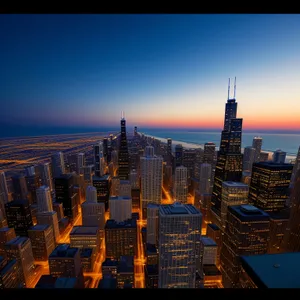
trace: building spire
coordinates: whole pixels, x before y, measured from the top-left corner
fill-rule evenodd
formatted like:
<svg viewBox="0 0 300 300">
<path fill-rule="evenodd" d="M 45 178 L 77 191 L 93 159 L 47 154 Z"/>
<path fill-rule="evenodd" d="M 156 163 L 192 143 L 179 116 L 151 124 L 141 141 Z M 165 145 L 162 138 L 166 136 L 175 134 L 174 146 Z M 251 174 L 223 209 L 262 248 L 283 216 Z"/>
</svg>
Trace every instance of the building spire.
<svg viewBox="0 0 300 300">
<path fill-rule="evenodd" d="M 124 111 L 121 111 L 121 119 L 124 119 Z"/>
<path fill-rule="evenodd" d="M 228 88 L 228 99 L 229 101 L 230 89 L 230 79 L 229 77 Z"/>
<path fill-rule="evenodd" d="M 236 99 L 236 78 L 235 76 L 234 87 L 234 99 Z"/>
</svg>

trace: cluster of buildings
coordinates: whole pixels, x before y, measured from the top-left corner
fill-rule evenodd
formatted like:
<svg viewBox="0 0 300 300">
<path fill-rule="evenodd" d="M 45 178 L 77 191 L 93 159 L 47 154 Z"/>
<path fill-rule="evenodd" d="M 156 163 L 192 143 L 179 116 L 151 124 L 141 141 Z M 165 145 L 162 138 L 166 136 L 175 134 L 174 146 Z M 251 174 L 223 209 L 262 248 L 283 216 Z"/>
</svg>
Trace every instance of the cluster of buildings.
<svg viewBox="0 0 300 300">
<path fill-rule="evenodd" d="M 91 287 L 91 280 L 97 288 L 180 288 L 299 287 L 293 268 L 297 267 L 300 247 L 300 148 L 294 164 L 286 163 L 286 153 L 277 149 L 271 158 L 269 153 L 262 151 L 262 138 L 254 137 L 252 146 L 246 147 L 242 154 L 242 119 L 237 117 L 237 103 L 235 97 L 229 98 L 229 87 L 220 146 L 217 152 L 215 143 L 205 143 L 204 148 L 186 149 L 179 145 L 172 145 L 172 140 L 168 139 L 166 144 L 138 132 L 135 126 L 133 135 L 127 136 L 125 119 L 121 118 L 121 130 L 119 135 L 106 137 L 93 147 L 93 161 L 86 160 L 85 153 L 75 153 L 65 157 L 62 152 L 55 153 L 49 162 L 25 168 L 24 173 L 7 178 L 0 172 L 0 288 L 20 288 L 25 287 L 48 288 L 78 288 Z"/>
</svg>

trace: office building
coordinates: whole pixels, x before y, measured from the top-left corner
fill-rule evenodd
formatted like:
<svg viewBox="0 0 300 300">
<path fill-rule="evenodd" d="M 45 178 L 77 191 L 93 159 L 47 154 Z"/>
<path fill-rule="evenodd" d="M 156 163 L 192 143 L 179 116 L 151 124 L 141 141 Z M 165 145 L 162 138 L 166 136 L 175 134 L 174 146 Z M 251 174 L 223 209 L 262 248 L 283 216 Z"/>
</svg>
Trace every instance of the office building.
<svg viewBox="0 0 300 300">
<path fill-rule="evenodd" d="M 266 211 L 278 211 L 284 208 L 289 197 L 289 188 L 293 165 L 289 164 L 283 164 L 271 162 L 258 162 L 260 163 L 253 163 L 251 182 L 249 190 L 249 203 L 253 205 Z"/>
<path fill-rule="evenodd" d="M 147 214 L 147 204 L 152 203 L 160 204 L 162 196 L 163 170 L 163 161 L 162 157 L 153 155 L 155 149 L 151 146 L 147 146 L 145 149 L 145 155 L 140 158 L 141 170 L 141 189 L 142 211 L 142 218 L 146 220 Z"/>
<path fill-rule="evenodd" d="M 119 192 L 118 196 L 124 197 L 123 196 L 127 197 L 131 197 L 131 184 L 129 180 L 120 180 L 119 188 Z"/>
<path fill-rule="evenodd" d="M 130 173 L 129 166 L 129 155 L 127 142 L 126 131 L 126 121 L 124 117 L 122 115 L 121 122 L 121 123 L 120 144 L 118 156 L 118 175 L 121 181 L 122 180 L 128 180 L 129 178 L 129 171 Z"/>
<path fill-rule="evenodd" d="M 27 232 L 30 227 L 32 227 L 33 223 L 32 222 L 32 218 L 29 204 L 27 200 L 15 200 L 5 204 L 5 208 L 8 227 L 14 228 L 16 233 L 16 235 L 23 236 L 28 236 Z"/>
<path fill-rule="evenodd" d="M 97 203 L 97 192 L 96 188 L 92 186 L 88 186 L 86 189 L 86 202 L 91 203 Z"/>
<path fill-rule="evenodd" d="M 18 236 L 5 244 L 5 249 L 8 259 L 11 260 L 16 259 L 20 267 L 21 273 L 21 279 L 23 283 L 25 283 L 26 287 L 31 287 L 32 280 L 34 279 L 34 274 L 35 268 L 31 242 L 28 237 L 22 237 Z"/>
<path fill-rule="evenodd" d="M 49 256 L 55 248 L 56 244 L 53 231 L 51 225 L 43 224 L 45 225 L 36 225 L 32 227 L 28 230 L 28 235 L 30 239 L 32 247 L 33 256 L 36 261 L 47 261 Z"/>
<path fill-rule="evenodd" d="M 199 186 L 199 190 L 201 194 L 211 194 L 211 186 L 212 168 L 212 164 L 206 163 L 202 163 L 200 166 L 200 171 Z"/>
<path fill-rule="evenodd" d="M 81 207 L 82 213 L 82 225 L 85 226 L 89 226 L 87 227 L 93 226 L 98 227 L 98 228 L 103 230 L 105 225 L 105 204 L 96 202 L 97 203 L 85 201 L 87 202 L 82 203 Z"/>
<path fill-rule="evenodd" d="M 207 224 L 206 236 L 214 240 L 217 245 L 217 250 L 216 265 L 219 266 L 220 264 L 220 255 L 222 243 L 222 232 L 218 226 L 216 224 L 210 223 L 211 224 Z"/>
<path fill-rule="evenodd" d="M 92 181 L 93 165 L 86 165 L 88 166 L 83 166 L 82 169 L 84 182 L 85 186 L 87 186 L 92 185 Z"/>
<path fill-rule="evenodd" d="M 224 181 L 222 184 L 222 193 L 221 214 L 221 223 L 224 230 L 226 222 L 228 206 L 237 205 L 247 204 L 248 202 L 249 186 L 245 184 L 240 182 Z"/>
<path fill-rule="evenodd" d="M 119 177 L 117 176 L 113 176 L 115 177 L 112 177 L 111 181 L 111 185 L 110 196 L 117 196 L 119 195 L 120 181 Z"/>
<path fill-rule="evenodd" d="M 75 153 L 77 154 L 72 154 L 67 157 L 67 159 L 69 166 L 69 173 L 76 172 L 76 174 L 81 174 L 83 171 L 83 169 L 82 169 L 85 164 L 85 154 L 83 153 Z"/>
<path fill-rule="evenodd" d="M 286 159 L 286 152 L 282 151 L 281 149 L 277 149 L 277 150 L 273 152 L 273 162 L 276 163 L 280 164 L 284 164 Z"/>
<path fill-rule="evenodd" d="M 265 162 L 269 161 L 269 154 L 270 153 L 261 151 L 260 153 L 259 162 Z"/>
<path fill-rule="evenodd" d="M 229 83 L 228 92 L 228 98 L 225 109 L 224 129 L 221 134 L 221 138 L 220 147 L 217 156 L 217 161 L 214 180 L 211 204 L 211 210 L 214 223 L 221 226 L 220 224 L 221 220 L 222 184 L 223 181 L 233 181 L 240 182 L 242 175 L 242 155 L 241 150 L 242 128 L 242 118 L 236 118 L 237 108 L 237 103 L 235 97 L 235 87 L 234 90 L 234 96 L 231 100 L 229 97 L 230 91 L 230 85 Z"/>
<path fill-rule="evenodd" d="M 220 269 L 222 274 L 223 286 L 226 288 L 234 288 L 239 286 L 239 278 L 241 271 L 239 257 L 242 255 L 250 255 L 263 254 L 267 253 L 268 241 L 270 230 L 269 226 L 270 226 L 269 216 L 266 212 L 251 205 L 239 205 L 235 206 L 229 206 L 227 216 L 226 225 L 221 252 L 221 267 Z"/>
<path fill-rule="evenodd" d="M 179 167 L 179 166 L 183 165 L 183 146 L 180 144 L 179 144 L 175 146 L 175 167 Z"/>
<path fill-rule="evenodd" d="M 13 176 L 12 176 L 13 194 L 13 198 L 14 200 L 27 199 L 28 195 L 28 190 L 25 176 L 21 174 Z"/>
<path fill-rule="evenodd" d="M 52 212 L 43 212 L 37 213 L 37 223 L 40 225 L 50 225 L 53 231 L 54 237 L 56 242 L 58 242 L 59 241 L 60 233 L 58 220 L 57 213 L 54 211 L 50 211 Z"/>
<path fill-rule="evenodd" d="M 7 184 L 6 177 L 4 172 L 0 171 L 0 194 L 2 194 L 3 203 L 6 204 L 8 201 L 8 189 Z"/>
<path fill-rule="evenodd" d="M 22 288 L 23 284 L 22 279 L 20 275 L 21 272 L 20 267 L 16 259 L 8 260 L 1 256 L 0 257 L 0 290 L 3 289 Z"/>
<path fill-rule="evenodd" d="M 144 265 L 145 283 L 146 288 L 149 288 L 154 289 L 158 288 L 158 269 L 159 271 L 158 265 Z"/>
<path fill-rule="evenodd" d="M 159 205 L 150 203 L 147 207 L 147 243 L 155 245 L 159 244 L 158 243 L 158 229 L 159 209 Z"/>
<path fill-rule="evenodd" d="M 121 256 L 117 268 L 117 287 L 118 289 L 122 289 L 129 285 L 132 288 L 134 288 L 134 284 L 135 280 L 134 275 L 134 257 L 132 256 Z"/>
<path fill-rule="evenodd" d="M 204 144 L 203 162 L 204 163 L 213 164 L 216 158 L 216 147 L 215 143 L 209 142 L 208 142 Z"/>
<path fill-rule="evenodd" d="M 175 171 L 174 182 L 174 197 L 175 201 L 183 203 L 187 203 L 188 185 L 188 172 L 187 168 L 183 166 L 178 166 L 180 167 L 176 167 Z"/>
<path fill-rule="evenodd" d="M 5 248 L 5 244 L 16 237 L 15 231 L 14 228 L 4 227 L 2 228 L 0 228 L 0 256 L 5 257 L 6 257 Z"/>
<path fill-rule="evenodd" d="M 140 190 L 139 188 L 135 188 L 131 190 L 132 205 L 132 209 L 140 209 L 141 205 L 140 196 Z"/>
<path fill-rule="evenodd" d="M 284 246 L 287 252 L 300 252 L 300 221 L 299 223 L 300 215 L 300 170 L 298 170 L 295 176 L 295 177 L 291 194 L 290 207 L 291 205 L 290 212 L 290 216 L 287 227 L 287 232 L 284 238 Z"/>
<path fill-rule="evenodd" d="M 56 247 L 49 257 L 49 265 L 50 275 L 57 277 L 77 278 L 83 284 L 83 275 L 81 262 L 80 255 L 80 250 L 77 248 L 73 248 L 68 244 L 61 244 Z"/>
<path fill-rule="evenodd" d="M 51 193 L 53 192 L 53 182 L 51 172 L 50 163 L 45 163 L 38 165 L 38 168 L 41 179 L 41 184 L 45 186 L 48 186 L 50 190 L 50 194 Z"/>
<path fill-rule="evenodd" d="M 42 185 L 42 181 L 41 177 L 39 173 L 39 168 L 36 166 L 27 166 L 29 167 L 25 167 L 25 172 L 26 176 L 25 176 L 28 192 L 28 196 L 29 204 L 35 204 L 37 203 L 36 190 L 38 188 Z"/>
<path fill-rule="evenodd" d="M 53 209 L 53 211 L 57 213 L 57 218 L 59 222 L 62 218 L 64 218 L 63 206 L 62 203 L 54 202 L 52 203 Z"/>
<path fill-rule="evenodd" d="M 58 177 L 54 178 L 54 182 L 56 194 L 56 202 L 61 203 L 63 204 L 64 214 L 66 216 L 71 219 L 75 219 L 78 213 L 78 203 L 76 203 L 76 193 L 74 193 L 74 178 L 72 173 L 67 173 L 69 174 L 64 174 Z"/>
<path fill-rule="evenodd" d="M 135 189 L 140 188 L 139 177 L 139 175 L 137 171 L 136 170 L 132 170 L 129 175 L 129 179 L 131 186 L 132 189 Z"/>
<path fill-rule="evenodd" d="M 252 148 L 256 149 L 255 150 L 255 155 L 254 162 L 258 162 L 261 161 L 261 157 L 260 157 L 262 146 L 262 138 L 260 137 L 254 137 L 253 140 L 252 144 Z"/>
<path fill-rule="evenodd" d="M 300 285 L 298 277 L 294 275 L 298 273 L 300 265 L 300 252 L 294 253 L 268 254 L 258 255 L 242 256 L 240 259 L 242 267 L 242 270 L 240 278 L 240 288 L 260 288 L 264 289 L 269 288 L 274 288 L 275 290 L 284 289 L 298 289 Z"/>
<path fill-rule="evenodd" d="M 97 202 L 100 203 L 104 203 L 105 205 L 105 210 L 109 209 L 108 208 L 108 204 L 110 195 L 111 185 L 111 179 L 110 175 L 105 175 L 101 177 L 93 176 L 93 185 L 96 189 L 97 191 Z"/>
<path fill-rule="evenodd" d="M 298 151 L 296 158 L 295 163 L 294 162 L 292 173 L 290 187 L 292 188 L 296 175 L 297 172 L 300 168 L 300 145 Z"/>
<path fill-rule="evenodd" d="M 102 269 L 102 273 L 103 277 L 108 277 L 117 278 L 117 272 L 118 262 L 117 260 L 113 260 L 108 258 L 106 258 L 102 264 L 101 269 Z"/>
<path fill-rule="evenodd" d="M 94 162 L 95 176 L 100 177 L 104 175 L 105 167 L 105 160 L 103 154 L 103 145 L 101 142 L 95 145 L 94 146 Z"/>
<path fill-rule="evenodd" d="M 200 242 L 200 268 L 203 272 L 203 269 L 204 265 L 216 265 L 217 263 L 217 256 L 218 248 L 216 243 L 213 239 L 203 236 L 205 237 L 201 237 Z"/>
<path fill-rule="evenodd" d="M 201 230 L 202 214 L 192 205 L 176 203 L 169 205 L 160 205 L 159 210 L 159 280 L 158 284 L 159 288 L 195 288 L 195 278 L 197 266 L 199 263 Z"/>
<path fill-rule="evenodd" d="M 59 177 L 66 172 L 64 158 L 64 156 L 62 152 L 58 152 L 54 154 L 51 157 L 52 174 L 53 178 Z"/>
<path fill-rule="evenodd" d="M 105 227 L 106 258 L 118 259 L 122 256 L 135 256 L 137 252 L 137 224 L 135 219 L 130 219 L 123 222 L 118 223 L 113 220 L 107 220 Z"/>
<path fill-rule="evenodd" d="M 52 200 L 52 198 L 50 192 L 50 188 L 47 186 L 41 186 L 36 190 L 37 202 L 38 208 L 38 212 L 44 212 L 53 211 Z"/>
<path fill-rule="evenodd" d="M 119 223 L 129 219 L 131 219 L 132 207 L 132 201 L 131 197 L 124 196 L 120 196 L 116 197 L 112 196 L 114 197 L 110 197 L 109 203 L 109 207 L 110 219 L 114 220 Z"/>
<path fill-rule="evenodd" d="M 252 147 L 249 146 L 244 148 L 243 159 L 243 171 L 252 171 L 252 166 L 255 160 L 256 156 L 256 149 Z"/>
</svg>

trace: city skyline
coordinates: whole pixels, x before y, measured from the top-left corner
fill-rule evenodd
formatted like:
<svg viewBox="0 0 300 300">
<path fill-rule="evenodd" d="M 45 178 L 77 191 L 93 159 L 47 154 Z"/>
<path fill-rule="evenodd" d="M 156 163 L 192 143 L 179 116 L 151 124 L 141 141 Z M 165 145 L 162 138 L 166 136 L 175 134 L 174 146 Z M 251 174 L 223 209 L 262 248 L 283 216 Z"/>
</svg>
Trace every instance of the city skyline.
<svg viewBox="0 0 300 300">
<path fill-rule="evenodd" d="M 296 15 L 228 15 L 89 15 L 0 15 L 3 40 L 0 59 L 5 75 L 1 80 L 0 98 L 5 104 L 0 113 L 1 123 L 5 125 L 41 126 L 118 127 L 121 109 L 124 113 L 129 127 L 188 128 L 220 129 L 223 124 L 223 112 L 227 97 L 228 76 L 232 79 L 230 98 L 233 96 L 233 78 L 237 77 L 236 99 L 239 103 L 239 115 L 243 120 L 243 129 L 248 130 L 262 129 L 269 130 L 299 130 L 300 126 L 296 108 L 299 77 L 297 70 L 300 45 L 297 35 L 300 24 L 300 17 Z"/>
</svg>

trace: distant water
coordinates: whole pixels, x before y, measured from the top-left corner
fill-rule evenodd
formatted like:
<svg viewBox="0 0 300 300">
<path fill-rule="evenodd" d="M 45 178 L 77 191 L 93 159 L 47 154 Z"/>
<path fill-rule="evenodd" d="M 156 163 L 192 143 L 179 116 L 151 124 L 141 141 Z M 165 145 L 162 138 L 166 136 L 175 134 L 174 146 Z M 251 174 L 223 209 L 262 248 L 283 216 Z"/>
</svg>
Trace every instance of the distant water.
<svg viewBox="0 0 300 300">
<path fill-rule="evenodd" d="M 252 141 L 255 136 L 259 136 L 263 138 L 262 150 L 267 151 L 274 152 L 276 149 L 280 149 L 286 152 L 288 156 L 294 156 L 297 154 L 300 143 L 300 133 L 292 133 L 248 132 L 244 131 L 242 135 L 242 147 L 250 146 L 252 145 Z M 221 135 L 221 131 L 200 131 L 178 130 L 140 129 L 144 134 L 156 137 L 166 141 L 167 138 L 171 138 L 173 140 L 173 144 L 179 142 L 184 146 L 189 147 L 191 146 L 198 147 L 208 142 L 214 142 L 218 148 L 219 147 Z"/>
</svg>

